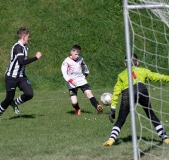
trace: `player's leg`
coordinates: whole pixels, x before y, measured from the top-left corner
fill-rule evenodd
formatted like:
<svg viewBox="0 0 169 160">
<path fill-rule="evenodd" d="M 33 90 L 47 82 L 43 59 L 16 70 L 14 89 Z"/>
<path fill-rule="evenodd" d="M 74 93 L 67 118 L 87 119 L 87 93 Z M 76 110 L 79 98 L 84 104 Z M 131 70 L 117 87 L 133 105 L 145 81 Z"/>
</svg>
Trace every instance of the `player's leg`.
<svg viewBox="0 0 169 160">
<path fill-rule="evenodd" d="M 129 113 L 129 102 L 128 89 L 122 92 L 122 96 L 120 108 L 117 120 L 114 125 L 111 132 L 109 140 L 104 143 L 103 142 L 103 146 L 109 146 L 113 145 L 115 141 L 120 133 L 121 129 L 124 124 Z"/>
<path fill-rule="evenodd" d="M 69 93 L 72 105 L 75 110 L 75 114 L 80 115 L 81 113 L 81 112 L 78 102 L 77 98 L 77 94 L 78 88 L 72 88 L 74 89 L 69 89 Z"/>
<path fill-rule="evenodd" d="M 23 93 L 23 94 L 18 97 L 13 101 L 14 105 L 18 106 L 19 105 L 33 98 L 33 94 L 34 95 L 32 87 L 28 79 L 24 77 L 25 78 L 21 78 L 19 83 L 18 84 L 19 89 L 24 92 Z"/>
<path fill-rule="evenodd" d="M 6 90 L 6 97 L 4 101 L 3 100 L 0 106 L 0 115 L 2 115 L 4 111 L 8 108 L 9 104 L 10 106 L 14 98 L 15 94 L 15 92 L 17 84 L 17 80 L 14 78 L 6 76 L 5 78 Z M 15 108 L 13 108 L 14 110 L 15 112 Z"/>
<path fill-rule="evenodd" d="M 96 99 L 93 95 L 90 87 L 88 84 L 86 84 L 80 87 L 82 91 L 86 94 L 87 97 L 90 101 L 93 106 L 97 109 L 98 113 L 98 114 L 103 112 L 103 108 Z"/>
<path fill-rule="evenodd" d="M 165 143 L 169 144 L 169 139 L 167 137 L 166 132 L 165 132 L 163 127 L 159 120 L 152 109 L 149 97 L 148 91 L 146 87 L 144 86 L 146 85 L 140 84 L 139 85 L 139 94 L 140 92 L 139 97 L 139 102 L 142 106 L 147 116 L 151 121 L 156 130 L 158 135 Z"/>
<path fill-rule="evenodd" d="M 4 111 L 8 108 L 9 104 L 10 106 L 14 98 L 15 94 L 15 90 L 11 90 L 13 91 L 6 91 L 6 97 L 4 101 L 2 101 L 2 103 L 0 105 L 0 117 L 2 115 Z M 18 112 L 15 112 L 16 113 L 18 114 Z M 15 111 L 15 109 L 13 110 Z"/>
</svg>

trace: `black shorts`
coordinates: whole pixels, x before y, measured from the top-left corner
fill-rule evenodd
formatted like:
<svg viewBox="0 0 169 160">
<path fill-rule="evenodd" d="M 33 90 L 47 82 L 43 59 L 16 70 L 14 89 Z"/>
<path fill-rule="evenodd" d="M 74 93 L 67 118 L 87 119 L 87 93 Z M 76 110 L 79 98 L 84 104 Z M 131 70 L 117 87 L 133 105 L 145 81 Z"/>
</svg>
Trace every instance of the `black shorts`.
<svg viewBox="0 0 169 160">
<path fill-rule="evenodd" d="M 143 83 L 139 83 L 134 85 L 133 86 L 134 102 L 134 103 L 138 103 L 137 102 L 141 105 L 146 107 L 150 106 L 150 103 L 148 91 L 146 87 Z M 122 91 L 121 107 L 121 108 L 126 109 L 130 110 L 128 109 L 130 109 L 129 102 L 129 90 L 128 88 Z"/>
<path fill-rule="evenodd" d="M 88 85 L 90 84 L 86 84 L 82 86 L 80 86 L 75 88 L 69 89 L 69 95 L 71 96 L 75 96 L 76 95 L 77 96 L 78 89 L 80 88 L 84 94 L 84 91 L 89 90 L 91 90 L 90 86 Z"/>
<path fill-rule="evenodd" d="M 24 90 L 25 87 L 28 88 L 32 89 L 30 88 L 32 88 L 30 83 L 28 79 L 27 78 L 27 77 L 14 78 L 10 76 L 6 76 L 5 79 L 6 87 L 6 91 L 15 91 L 17 86 L 21 91 Z"/>
</svg>

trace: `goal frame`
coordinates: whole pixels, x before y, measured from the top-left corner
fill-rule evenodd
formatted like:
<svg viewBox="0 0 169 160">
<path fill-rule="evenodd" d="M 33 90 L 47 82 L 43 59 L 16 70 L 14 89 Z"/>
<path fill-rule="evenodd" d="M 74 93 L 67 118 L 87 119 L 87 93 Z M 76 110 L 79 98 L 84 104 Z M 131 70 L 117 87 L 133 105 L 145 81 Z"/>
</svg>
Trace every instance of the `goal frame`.
<svg viewBox="0 0 169 160">
<path fill-rule="evenodd" d="M 143 5 L 137 4 L 139 5 L 133 4 L 135 5 L 128 4 L 128 0 L 123 0 L 123 9 L 124 25 L 125 43 L 126 51 L 127 61 L 131 63 L 127 63 L 128 74 L 129 84 L 129 95 L 130 99 L 129 100 L 130 104 L 131 122 L 132 138 L 133 154 L 133 158 L 134 160 L 138 160 L 139 158 L 138 152 L 137 137 L 136 126 L 135 113 L 135 109 L 134 105 L 135 105 L 134 101 L 133 88 L 132 72 L 132 61 L 131 56 L 130 39 L 130 33 L 129 16 L 129 10 L 144 9 L 169 9 L 169 5 L 165 4 L 147 4 Z"/>
</svg>

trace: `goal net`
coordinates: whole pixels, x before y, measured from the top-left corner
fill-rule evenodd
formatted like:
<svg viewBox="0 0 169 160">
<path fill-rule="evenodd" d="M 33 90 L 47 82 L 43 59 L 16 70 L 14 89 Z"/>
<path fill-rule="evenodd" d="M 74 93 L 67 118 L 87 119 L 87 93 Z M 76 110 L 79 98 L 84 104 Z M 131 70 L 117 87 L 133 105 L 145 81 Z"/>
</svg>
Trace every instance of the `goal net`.
<svg viewBox="0 0 169 160">
<path fill-rule="evenodd" d="M 130 44 L 131 52 L 138 55 L 140 65 L 139 66 L 147 68 L 154 72 L 157 72 L 161 74 L 169 75 L 169 4 L 169 0 L 128 0 L 128 17 L 130 28 Z M 169 160 L 169 145 L 163 143 L 159 137 L 151 122 L 147 117 L 144 112 L 142 108 L 138 103 L 135 107 L 136 119 L 137 143 L 139 154 L 139 159 L 146 160 L 148 159 L 153 160 Z M 148 89 L 153 110 L 157 116 L 160 120 L 168 136 L 169 136 L 169 83 L 163 82 L 153 82 L 147 81 L 146 85 Z"/>
</svg>

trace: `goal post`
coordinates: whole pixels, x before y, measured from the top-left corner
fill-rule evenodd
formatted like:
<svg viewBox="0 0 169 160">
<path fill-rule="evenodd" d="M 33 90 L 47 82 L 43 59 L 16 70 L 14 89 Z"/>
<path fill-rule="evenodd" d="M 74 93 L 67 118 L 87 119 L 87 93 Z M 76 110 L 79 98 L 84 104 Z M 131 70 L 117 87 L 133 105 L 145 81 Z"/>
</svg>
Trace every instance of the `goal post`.
<svg viewBox="0 0 169 160">
<path fill-rule="evenodd" d="M 138 51 L 143 58 L 143 60 L 139 60 L 144 64 L 146 68 L 150 68 L 154 67 L 156 71 L 163 71 L 168 70 L 169 63 L 169 33 L 167 28 L 169 28 L 169 6 L 166 0 L 123 0 L 123 11 L 124 19 L 125 41 L 127 61 L 131 62 L 131 52 Z M 132 63 L 127 63 L 128 74 L 129 84 L 130 106 L 131 122 L 132 135 L 133 151 L 133 159 L 136 160 L 140 159 L 140 153 L 141 149 L 139 149 L 139 144 L 137 139 L 136 118 L 136 107 L 134 101 L 133 92 L 132 69 Z M 130 11 L 131 12 L 136 15 L 135 17 L 133 16 L 138 23 L 133 21 L 130 15 Z M 158 27 L 154 28 L 157 21 L 162 24 L 159 24 L 159 28 L 162 28 L 162 31 L 158 31 Z M 164 92 L 169 93 L 161 86 L 164 84 L 160 83 L 161 87 L 159 87 L 160 92 Z M 149 26 L 143 25 L 145 19 L 150 22 Z M 153 62 L 148 62 L 152 60 L 150 59 L 146 63 L 146 57 L 153 57 Z M 163 106 L 162 104 L 160 114 L 169 114 L 167 113 L 163 113 Z M 161 104 L 166 103 L 164 99 L 159 99 Z M 157 159 L 163 159 L 161 155 L 159 158 L 155 155 L 151 155 Z M 145 10 L 146 14 L 144 16 L 140 10 Z M 167 67 L 164 66 L 164 61 L 168 61 L 167 63 Z M 148 83 L 149 88 L 151 86 L 155 87 L 151 83 Z M 163 35 L 164 39 L 162 40 L 157 37 L 162 37 Z M 166 52 L 160 55 L 159 51 Z M 168 150 L 165 147 L 161 150 Z M 141 47 L 137 44 L 144 45 Z M 165 160 L 165 153 L 163 156 Z M 155 99 L 152 95 L 152 99 Z M 153 130 L 152 132 L 152 138 L 153 136 Z M 159 61 L 162 59 L 162 62 Z M 162 93 L 159 94 L 162 96 Z M 138 15 L 138 19 L 136 18 Z M 150 32 L 150 34 L 146 33 Z M 149 35 L 152 34 L 152 38 L 151 35 Z"/>
<path fill-rule="evenodd" d="M 129 75 L 132 75 L 131 62 L 131 58 L 130 53 L 131 55 L 130 42 L 130 37 L 128 16 L 128 12 L 127 5 L 128 7 L 127 0 L 124 0 L 123 10 L 124 16 L 125 35 L 126 49 L 126 54 L 128 62 L 129 62 L 131 63 L 127 63 L 128 71 L 129 86 L 129 90 L 130 100 L 129 98 L 130 104 L 131 121 L 132 133 L 133 150 L 133 156 L 134 160 L 138 160 L 138 154 L 137 145 L 136 128 L 135 116 L 134 105 L 134 100 L 133 87 L 132 83 L 133 85 L 132 77 Z"/>
</svg>

